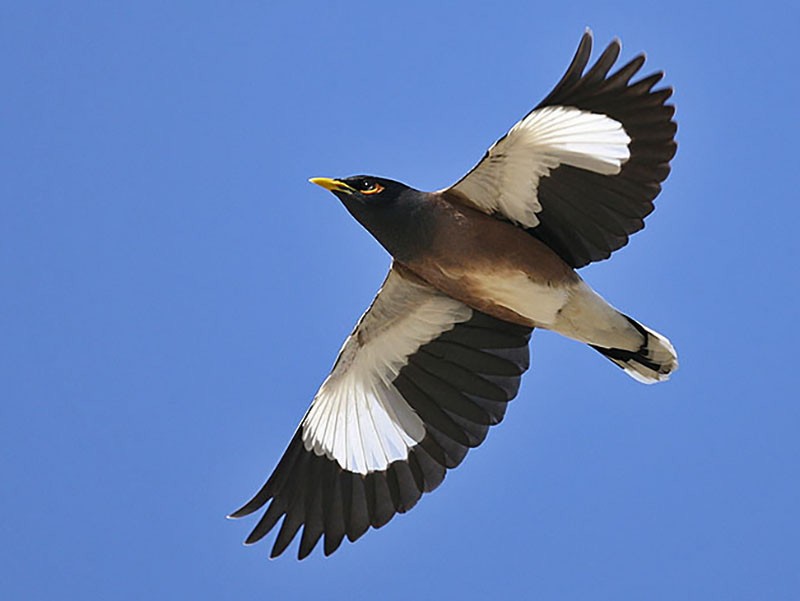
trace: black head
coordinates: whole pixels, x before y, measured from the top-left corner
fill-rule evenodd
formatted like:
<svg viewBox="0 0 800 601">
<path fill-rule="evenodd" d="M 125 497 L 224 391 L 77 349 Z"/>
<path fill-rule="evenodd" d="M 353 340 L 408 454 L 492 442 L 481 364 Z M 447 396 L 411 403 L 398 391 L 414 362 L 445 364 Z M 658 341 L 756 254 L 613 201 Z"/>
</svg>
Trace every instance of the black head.
<svg viewBox="0 0 800 601">
<path fill-rule="evenodd" d="M 432 224 L 426 194 L 396 181 L 374 176 L 359 175 L 339 179 L 323 178 L 312 178 L 310 181 L 330 191 L 338 197 L 353 216 L 396 258 L 401 259 L 418 250 L 430 233 Z"/>
<path fill-rule="evenodd" d="M 320 178 L 312 178 L 310 181 L 331 191 L 343 201 L 346 197 L 363 203 L 386 204 L 393 202 L 405 192 L 413 190 L 402 183 L 383 178 L 363 175 L 358 175 L 340 179 Z"/>
</svg>

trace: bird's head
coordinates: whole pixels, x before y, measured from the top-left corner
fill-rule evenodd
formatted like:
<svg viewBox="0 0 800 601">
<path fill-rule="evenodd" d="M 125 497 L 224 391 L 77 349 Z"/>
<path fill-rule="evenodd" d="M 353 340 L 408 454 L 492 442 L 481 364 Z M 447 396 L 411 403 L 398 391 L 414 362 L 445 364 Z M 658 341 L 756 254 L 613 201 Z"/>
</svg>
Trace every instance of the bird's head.
<svg viewBox="0 0 800 601">
<path fill-rule="evenodd" d="M 419 248 L 425 241 L 430 232 L 432 223 L 426 194 L 397 181 L 374 176 L 359 175 L 339 179 L 327 178 L 313 178 L 308 180 L 330 191 L 340 199 L 347 209 L 395 258 L 402 259 Z"/>
<path fill-rule="evenodd" d="M 338 179 L 318 177 L 308 180 L 332 192 L 344 202 L 346 200 L 359 202 L 368 205 L 372 208 L 386 206 L 395 202 L 408 191 L 416 191 L 402 183 L 384 178 L 361 175 Z"/>
</svg>

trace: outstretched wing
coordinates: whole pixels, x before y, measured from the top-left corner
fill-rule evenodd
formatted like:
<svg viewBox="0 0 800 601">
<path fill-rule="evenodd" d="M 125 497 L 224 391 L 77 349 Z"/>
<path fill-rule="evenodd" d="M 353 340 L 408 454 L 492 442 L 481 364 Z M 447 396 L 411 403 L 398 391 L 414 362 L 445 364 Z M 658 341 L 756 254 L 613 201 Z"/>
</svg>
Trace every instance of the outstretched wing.
<svg viewBox="0 0 800 601">
<path fill-rule="evenodd" d="M 270 556 L 280 555 L 303 526 L 298 558 L 306 557 L 324 534 L 324 554 L 337 550 L 345 535 L 353 542 L 371 527 L 380 528 L 396 514 L 411 510 L 423 493 L 432 491 L 442 482 L 446 470 L 458 466 L 470 448 L 478 446 L 485 439 L 489 427 L 502 421 L 507 404 L 518 392 L 521 375 L 528 368 L 530 328 L 507 323 L 476 311 L 431 287 L 402 268 L 394 265 L 374 301 L 345 342 L 332 371 L 319 390 L 281 460 L 262 489 L 231 517 L 244 517 L 270 504 L 246 541 L 249 545 L 261 539 L 284 517 Z"/>
<path fill-rule="evenodd" d="M 676 152 L 674 107 L 665 103 L 672 93 L 671 88 L 652 89 L 663 77 L 662 71 L 630 83 L 646 61 L 644 55 L 639 55 L 609 76 L 622 48 L 617 39 L 608 46 L 590 69 L 584 73 L 591 53 L 592 35 L 587 30 L 565 75 L 548 96 L 489 149 L 483 159 L 457 183 L 441 192 L 453 199 L 514 222 L 544 242 L 575 268 L 606 258 L 627 243 L 629 235 L 645 227 L 643 220 L 653 209 L 653 202 L 669 172 L 669 162 Z"/>
</svg>

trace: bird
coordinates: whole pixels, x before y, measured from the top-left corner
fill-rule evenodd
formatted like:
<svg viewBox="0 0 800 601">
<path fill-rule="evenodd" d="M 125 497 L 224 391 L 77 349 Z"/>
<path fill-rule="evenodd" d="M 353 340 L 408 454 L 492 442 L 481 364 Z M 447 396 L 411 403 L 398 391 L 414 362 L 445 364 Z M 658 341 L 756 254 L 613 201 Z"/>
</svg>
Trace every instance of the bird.
<svg viewBox="0 0 800 601">
<path fill-rule="evenodd" d="M 457 182 L 436 192 L 423 192 L 391 179 L 364 175 L 309 180 L 333 193 L 350 213 L 393 258 L 388 274 L 375 298 L 349 336 L 270 477 L 253 498 L 228 517 L 241 518 L 267 507 L 244 544 L 255 544 L 281 523 L 269 557 L 281 556 L 302 528 L 297 557 L 306 558 L 322 538 L 325 557 L 339 549 L 345 537 L 353 543 L 369 530 L 383 527 L 397 514 L 407 512 L 486 438 L 489 428 L 501 422 L 529 364 L 529 342 L 534 328 L 548 329 L 590 346 L 639 382 L 664 382 L 679 367 L 676 353 L 668 338 L 612 307 L 579 276 L 576 269 L 607 258 L 627 243 L 630 235 L 642 229 L 676 153 L 674 107 L 668 103 L 672 87 L 655 88 L 665 74 L 660 71 L 633 81 L 646 61 L 642 53 L 611 73 L 622 48 L 616 37 L 588 69 L 593 35 L 587 28 L 564 75 L 548 95 L 489 148 L 481 160 Z"/>
</svg>

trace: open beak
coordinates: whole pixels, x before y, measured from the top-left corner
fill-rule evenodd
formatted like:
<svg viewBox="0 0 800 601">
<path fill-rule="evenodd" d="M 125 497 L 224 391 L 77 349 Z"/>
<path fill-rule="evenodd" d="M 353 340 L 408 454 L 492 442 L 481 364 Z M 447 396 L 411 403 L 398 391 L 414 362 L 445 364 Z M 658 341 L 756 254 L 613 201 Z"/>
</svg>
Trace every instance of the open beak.
<svg viewBox="0 0 800 601">
<path fill-rule="evenodd" d="M 349 194 L 352 194 L 357 190 L 340 181 L 335 179 L 320 177 L 316 177 L 309 179 L 310 182 L 320 186 L 332 192 L 341 192 Z"/>
</svg>

